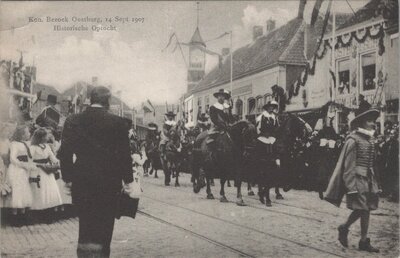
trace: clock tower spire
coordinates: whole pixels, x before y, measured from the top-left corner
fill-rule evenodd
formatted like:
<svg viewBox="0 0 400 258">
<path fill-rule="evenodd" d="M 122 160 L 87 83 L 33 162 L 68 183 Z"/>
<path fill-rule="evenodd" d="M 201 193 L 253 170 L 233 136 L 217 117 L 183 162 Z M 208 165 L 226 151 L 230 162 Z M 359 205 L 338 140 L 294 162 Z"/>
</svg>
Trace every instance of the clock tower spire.
<svg viewBox="0 0 400 258">
<path fill-rule="evenodd" d="M 196 28 L 190 42 L 189 49 L 189 64 L 187 80 L 188 82 L 187 90 L 188 92 L 192 90 L 203 78 L 205 74 L 205 63 L 206 59 L 205 52 L 202 50 L 207 47 L 201 36 L 199 28 L 199 13 L 200 9 L 199 6 L 199 2 L 197 2 L 197 9 L 196 7 L 197 15 L 197 21 Z"/>
</svg>

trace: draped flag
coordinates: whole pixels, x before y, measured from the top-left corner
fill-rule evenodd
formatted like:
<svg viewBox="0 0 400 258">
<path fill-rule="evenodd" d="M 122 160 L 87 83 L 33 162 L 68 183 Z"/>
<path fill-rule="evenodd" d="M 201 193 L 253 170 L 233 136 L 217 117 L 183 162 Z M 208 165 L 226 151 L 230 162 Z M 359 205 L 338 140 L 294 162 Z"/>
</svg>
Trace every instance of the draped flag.
<svg viewBox="0 0 400 258">
<path fill-rule="evenodd" d="M 312 27 L 315 23 L 318 17 L 321 6 L 324 0 L 316 0 L 316 2 L 315 2 L 311 17 L 311 21 L 310 23 Z"/>
<path fill-rule="evenodd" d="M 154 117 L 155 115 L 155 109 L 153 105 L 152 104 L 148 98 L 146 101 L 147 102 L 142 103 L 142 109 L 143 109 L 145 113 L 151 113 L 152 111 Z"/>
</svg>

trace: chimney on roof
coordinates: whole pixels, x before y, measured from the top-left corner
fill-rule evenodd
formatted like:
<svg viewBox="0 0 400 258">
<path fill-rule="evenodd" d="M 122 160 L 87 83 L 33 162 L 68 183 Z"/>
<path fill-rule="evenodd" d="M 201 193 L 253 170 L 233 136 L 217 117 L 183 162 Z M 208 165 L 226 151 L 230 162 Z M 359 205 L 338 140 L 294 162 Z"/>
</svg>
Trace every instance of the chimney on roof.
<svg viewBox="0 0 400 258">
<path fill-rule="evenodd" d="M 272 19 L 268 19 L 266 22 L 266 35 L 267 35 L 272 31 L 274 30 L 276 25 L 276 21 Z"/>
<path fill-rule="evenodd" d="M 263 32 L 263 27 L 261 26 L 254 26 L 253 29 L 253 41 L 255 41 L 258 37 L 262 36 Z"/>
<path fill-rule="evenodd" d="M 297 18 L 302 19 L 303 19 L 304 15 L 305 6 L 307 2 L 307 0 L 300 0 L 299 5 L 298 15 Z"/>
</svg>

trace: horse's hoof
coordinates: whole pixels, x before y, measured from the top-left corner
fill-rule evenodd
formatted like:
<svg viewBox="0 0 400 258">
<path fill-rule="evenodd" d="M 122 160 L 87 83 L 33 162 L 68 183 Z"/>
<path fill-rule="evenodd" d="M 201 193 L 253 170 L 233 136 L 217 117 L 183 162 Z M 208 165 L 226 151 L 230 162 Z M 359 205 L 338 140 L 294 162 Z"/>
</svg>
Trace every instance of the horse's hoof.
<svg viewBox="0 0 400 258">
<path fill-rule="evenodd" d="M 144 174 L 144 177 L 148 177 L 149 176 L 146 172 L 146 174 Z"/>
<path fill-rule="evenodd" d="M 193 186 L 193 192 L 197 194 L 198 193 L 200 192 L 201 188 L 197 186 L 199 185 L 195 184 Z"/>
<path fill-rule="evenodd" d="M 165 186 L 170 186 L 170 183 L 165 183 Z"/>
<path fill-rule="evenodd" d="M 227 187 L 231 187 L 231 184 L 229 183 L 228 182 Z"/>
<path fill-rule="evenodd" d="M 289 192 L 287 191 L 291 190 L 291 186 L 287 185 L 283 187 L 283 191 L 285 192 Z"/>
<path fill-rule="evenodd" d="M 246 205 L 243 200 L 244 199 L 238 199 L 236 202 L 237 205 L 240 206 L 246 206 Z"/>
<path fill-rule="evenodd" d="M 269 200 L 268 199 L 265 203 L 266 206 L 268 207 L 272 207 L 271 201 Z"/>
<path fill-rule="evenodd" d="M 206 187 L 206 184 L 204 180 L 199 180 L 198 185 L 198 186 L 200 189 L 204 187 L 205 185 Z"/>
<path fill-rule="evenodd" d="M 156 178 L 160 178 L 157 176 L 153 177 Z"/>
<path fill-rule="evenodd" d="M 229 202 L 226 197 L 227 196 L 221 196 L 220 198 L 220 202 L 225 203 Z"/>
<path fill-rule="evenodd" d="M 153 171 L 150 171 L 149 174 L 152 175 L 153 173 Z"/>
<path fill-rule="evenodd" d="M 179 187 L 180 185 L 177 181 L 175 184 L 175 187 Z"/>
<path fill-rule="evenodd" d="M 214 194 L 207 194 L 207 199 L 211 199 L 209 200 L 215 199 L 213 195 Z"/>
<path fill-rule="evenodd" d="M 276 197 L 277 200 L 283 200 L 284 198 L 281 194 L 277 194 Z"/>
<path fill-rule="evenodd" d="M 252 191 L 248 191 L 248 196 L 255 196 L 255 193 L 251 190 Z"/>
</svg>

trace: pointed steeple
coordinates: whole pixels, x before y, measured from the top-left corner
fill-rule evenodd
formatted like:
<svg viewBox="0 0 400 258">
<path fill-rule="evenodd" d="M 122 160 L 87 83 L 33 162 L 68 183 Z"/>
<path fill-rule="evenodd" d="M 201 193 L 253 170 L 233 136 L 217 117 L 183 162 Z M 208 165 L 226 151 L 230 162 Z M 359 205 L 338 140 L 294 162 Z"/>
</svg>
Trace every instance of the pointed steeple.
<svg viewBox="0 0 400 258">
<path fill-rule="evenodd" d="M 200 34 L 199 28 L 197 27 L 191 39 L 190 43 L 195 44 L 200 44 L 204 46 L 205 47 L 206 45 L 202 38 Z"/>
</svg>

